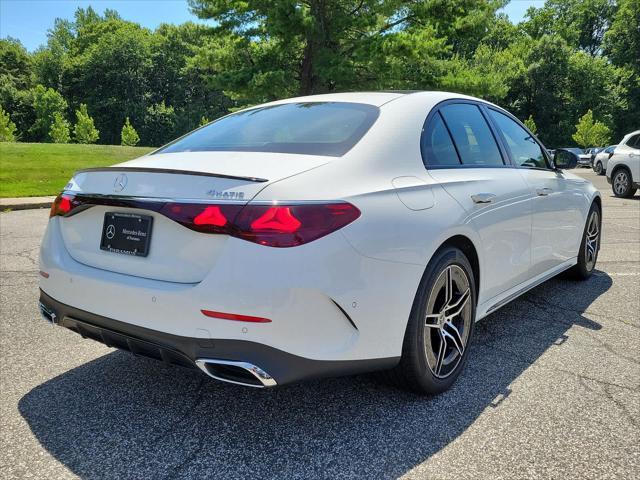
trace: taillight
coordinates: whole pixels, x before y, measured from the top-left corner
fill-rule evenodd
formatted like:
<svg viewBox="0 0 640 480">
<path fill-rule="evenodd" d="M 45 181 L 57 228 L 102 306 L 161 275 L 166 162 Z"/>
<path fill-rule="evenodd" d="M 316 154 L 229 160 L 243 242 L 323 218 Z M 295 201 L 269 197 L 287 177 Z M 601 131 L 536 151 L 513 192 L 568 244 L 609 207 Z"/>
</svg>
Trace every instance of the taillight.
<svg viewBox="0 0 640 480">
<path fill-rule="evenodd" d="M 214 205 L 183 203 L 175 203 L 165 203 L 156 207 L 148 204 L 139 206 L 138 208 L 146 208 L 157 212 L 173 220 L 190 229 L 203 233 L 215 233 L 228 234 L 234 220 L 243 207 L 243 205 Z"/>
<path fill-rule="evenodd" d="M 103 196 L 61 193 L 52 204 L 50 216 L 69 216 L 95 205 L 142 209 L 156 212 L 194 231 L 211 234 L 224 234 L 270 247 L 291 247 L 308 243 L 331 233 L 347 225 L 357 219 L 360 215 L 359 209 L 348 202 L 321 203 L 281 204 L 212 204 L 169 202 L 165 201 L 122 197 L 115 198 Z"/>
<path fill-rule="evenodd" d="M 73 201 L 74 197 L 73 195 L 61 193 L 56 198 L 52 204 L 50 212 L 50 217 L 67 215 L 74 207 Z"/>
<path fill-rule="evenodd" d="M 329 234 L 349 224 L 360 216 L 360 211 L 354 206 L 348 203 L 282 205 L 255 205 L 249 204 L 243 209 L 235 220 L 236 232 L 234 236 L 266 246 L 277 247 L 291 247 L 305 244 Z"/>
</svg>

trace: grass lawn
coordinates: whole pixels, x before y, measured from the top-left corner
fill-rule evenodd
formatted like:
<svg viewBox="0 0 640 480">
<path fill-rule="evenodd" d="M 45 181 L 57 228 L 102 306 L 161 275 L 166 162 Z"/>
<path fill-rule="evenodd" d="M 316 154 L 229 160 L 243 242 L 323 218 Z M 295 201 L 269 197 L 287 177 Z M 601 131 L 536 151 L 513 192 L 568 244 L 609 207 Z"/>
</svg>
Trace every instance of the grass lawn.
<svg viewBox="0 0 640 480">
<path fill-rule="evenodd" d="M 60 192 L 75 171 L 83 168 L 105 166 L 121 162 L 141 156 L 154 149 L 147 147 L 131 147 L 103 145 L 57 144 L 33 143 L 6 143 L 0 142 L 0 197 L 20 197 L 54 195 Z"/>
</svg>

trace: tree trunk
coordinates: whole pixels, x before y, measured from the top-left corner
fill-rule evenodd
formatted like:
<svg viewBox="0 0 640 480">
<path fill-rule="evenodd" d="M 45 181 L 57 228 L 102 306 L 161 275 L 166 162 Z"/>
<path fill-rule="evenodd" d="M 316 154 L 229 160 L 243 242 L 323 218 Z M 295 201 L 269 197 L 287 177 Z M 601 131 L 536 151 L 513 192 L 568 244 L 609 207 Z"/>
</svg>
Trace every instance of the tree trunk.
<svg viewBox="0 0 640 480">
<path fill-rule="evenodd" d="M 312 44 L 312 39 L 308 37 L 307 43 L 304 49 L 300 73 L 300 95 L 311 95 L 314 91 L 314 84 L 315 84 L 313 68 L 313 56 L 314 50 Z"/>
</svg>

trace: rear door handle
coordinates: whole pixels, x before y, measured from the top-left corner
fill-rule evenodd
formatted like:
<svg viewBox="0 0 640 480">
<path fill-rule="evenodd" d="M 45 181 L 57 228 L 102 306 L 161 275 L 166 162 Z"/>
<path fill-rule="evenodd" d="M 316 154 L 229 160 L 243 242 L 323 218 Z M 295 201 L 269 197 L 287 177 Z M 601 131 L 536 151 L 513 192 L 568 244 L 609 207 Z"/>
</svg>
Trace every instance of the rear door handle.
<svg viewBox="0 0 640 480">
<path fill-rule="evenodd" d="M 491 193 L 479 193 L 477 194 L 471 195 L 471 197 L 474 203 L 479 204 L 485 204 L 492 203 L 494 198 L 496 197 L 496 195 Z"/>
<path fill-rule="evenodd" d="M 536 189 L 536 192 L 538 196 L 547 196 L 554 192 L 553 191 L 551 188 L 545 188 L 540 188 Z"/>
</svg>

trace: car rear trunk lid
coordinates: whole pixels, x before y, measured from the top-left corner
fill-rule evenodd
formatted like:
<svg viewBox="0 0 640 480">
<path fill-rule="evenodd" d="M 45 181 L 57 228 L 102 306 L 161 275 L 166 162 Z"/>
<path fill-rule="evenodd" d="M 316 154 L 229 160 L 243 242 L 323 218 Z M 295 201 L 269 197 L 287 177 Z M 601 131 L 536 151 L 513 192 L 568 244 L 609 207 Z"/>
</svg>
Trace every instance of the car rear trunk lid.
<svg viewBox="0 0 640 480">
<path fill-rule="evenodd" d="M 159 212 L 157 205 L 177 203 L 232 204 L 245 205 L 269 184 L 327 163 L 327 157 L 270 153 L 202 152 L 151 155 L 111 167 L 81 170 L 77 172 L 64 189 L 69 194 L 99 199 L 95 205 L 74 215 L 58 218 L 65 246 L 75 260 L 86 265 L 118 273 L 171 282 L 199 283 L 213 267 L 224 251 L 229 239 L 227 235 L 209 235 L 188 229 Z M 147 256 L 133 256 L 102 250 L 100 246 L 108 214 L 112 212 L 146 215 L 153 217 Z M 124 205 L 120 201 L 134 200 L 136 206 Z"/>
</svg>

